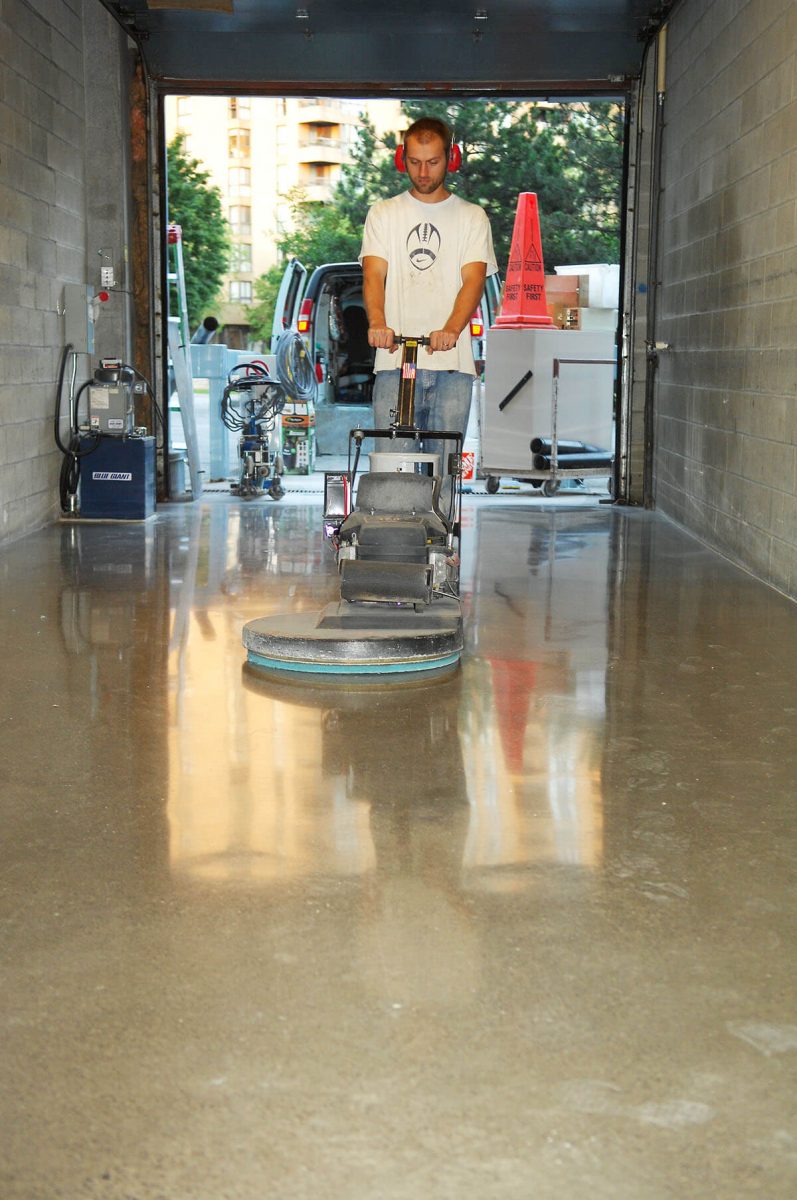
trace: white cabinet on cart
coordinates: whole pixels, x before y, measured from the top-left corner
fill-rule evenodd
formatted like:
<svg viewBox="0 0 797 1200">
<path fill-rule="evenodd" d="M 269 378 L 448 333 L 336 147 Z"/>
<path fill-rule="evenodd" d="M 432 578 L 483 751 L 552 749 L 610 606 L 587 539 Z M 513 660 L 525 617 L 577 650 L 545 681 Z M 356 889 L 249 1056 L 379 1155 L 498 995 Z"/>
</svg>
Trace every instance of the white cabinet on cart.
<svg viewBox="0 0 797 1200">
<path fill-rule="evenodd" d="M 488 476 L 488 490 L 495 490 L 499 475 L 542 482 L 545 494 L 554 494 L 560 479 L 610 474 L 608 467 L 567 469 L 567 459 L 554 455 L 555 467 L 551 470 L 535 470 L 530 442 L 535 438 L 578 441 L 613 453 L 613 401 L 616 366 L 615 336 L 613 330 L 576 330 L 491 328 L 487 335 L 486 371 L 480 418 L 481 429 L 480 474 Z M 558 359 L 558 380 L 553 379 Z"/>
</svg>

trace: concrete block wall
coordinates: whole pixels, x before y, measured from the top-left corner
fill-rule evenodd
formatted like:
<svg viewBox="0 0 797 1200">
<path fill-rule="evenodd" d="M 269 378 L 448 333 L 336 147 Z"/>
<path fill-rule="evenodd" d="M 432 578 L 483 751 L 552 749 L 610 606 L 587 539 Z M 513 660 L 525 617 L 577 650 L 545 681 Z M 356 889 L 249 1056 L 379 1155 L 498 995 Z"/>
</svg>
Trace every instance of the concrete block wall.
<svg viewBox="0 0 797 1200">
<path fill-rule="evenodd" d="M 708 0 L 699 4 L 683 3 L 675 11 L 669 25 L 663 157 L 658 338 L 673 347 L 661 356 L 656 393 L 655 495 L 657 507 L 774 586 L 797 598 L 797 7 L 792 0 Z"/>
<path fill-rule="evenodd" d="M 62 312 L 64 283 L 99 285 L 99 258 L 93 253 L 93 222 L 101 220 L 102 241 L 122 246 L 127 218 L 125 199 L 126 102 L 123 84 L 128 61 L 127 39 L 98 0 L 1 0 L 0 11 L 0 325 L 0 544 L 52 520 L 59 513 L 58 482 L 61 460 L 53 438 L 55 386 L 64 333 Z M 86 155 L 99 130 L 111 131 L 105 146 L 109 177 L 115 182 L 99 206 L 95 189 L 87 189 Z M 110 304 L 118 309 L 114 343 L 125 342 L 127 321 L 121 292 Z M 78 360 L 78 381 L 91 373 L 92 365 L 86 355 Z M 98 352 L 112 353 L 98 341 Z"/>
</svg>

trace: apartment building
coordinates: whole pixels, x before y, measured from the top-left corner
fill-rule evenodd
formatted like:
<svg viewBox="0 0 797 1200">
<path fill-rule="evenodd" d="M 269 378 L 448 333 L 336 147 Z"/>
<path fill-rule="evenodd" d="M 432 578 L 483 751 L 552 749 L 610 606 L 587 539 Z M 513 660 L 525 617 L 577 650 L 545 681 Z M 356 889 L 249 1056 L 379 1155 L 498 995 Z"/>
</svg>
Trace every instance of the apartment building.
<svg viewBox="0 0 797 1200">
<path fill-rule="evenodd" d="M 366 100 L 314 97 L 228 96 L 186 95 L 165 98 L 165 126 L 167 141 L 182 132 L 188 154 L 199 160 L 219 189 L 232 234 L 233 250 L 231 268 L 223 283 L 224 302 L 218 315 L 223 325 L 245 327 L 247 306 L 253 301 L 254 281 L 278 261 L 277 240 L 290 228 L 291 216 L 288 195 L 300 185 L 309 201 L 328 201 L 344 163 L 348 162 L 365 112 L 379 133 L 402 128 L 401 104 L 394 100 Z"/>
</svg>

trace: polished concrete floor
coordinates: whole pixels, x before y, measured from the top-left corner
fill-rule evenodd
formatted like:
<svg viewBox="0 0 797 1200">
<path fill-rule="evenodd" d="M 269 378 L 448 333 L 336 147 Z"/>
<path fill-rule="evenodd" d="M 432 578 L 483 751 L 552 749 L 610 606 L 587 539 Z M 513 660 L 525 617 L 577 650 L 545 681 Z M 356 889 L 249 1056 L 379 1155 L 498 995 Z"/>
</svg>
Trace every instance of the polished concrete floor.
<svg viewBox="0 0 797 1200">
<path fill-rule="evenodd" d="M 196 504 L 166 506 L 145 526 L 58 524 L 0 553 L 3 1031 L 0 1115 L 0 1196 L 5 1200 L 463 1200 L 631 1200 L 797 1196 L 795 894 L 797 755 L 797 608 L 654 515 L 567 500 L 552 506 L 520 496 L 467 504 L 464 565 L 467 653 L 456 679 L 414 687 L 313 690 L 262 682 L 242 672 L 241 626 L 254 615 L 323 605 L 336 591 L 312 496 L 279 505 L 211 495 Z"/>
</svg>

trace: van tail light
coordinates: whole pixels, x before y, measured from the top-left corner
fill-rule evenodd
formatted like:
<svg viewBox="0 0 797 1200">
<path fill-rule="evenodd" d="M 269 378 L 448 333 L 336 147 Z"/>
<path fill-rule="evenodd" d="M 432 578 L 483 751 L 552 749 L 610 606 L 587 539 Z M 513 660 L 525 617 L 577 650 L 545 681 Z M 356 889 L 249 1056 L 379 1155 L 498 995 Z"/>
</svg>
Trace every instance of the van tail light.
<svg viewBox="0 0 797 1200">
<path fill-rule="evenodd" d="M 475 311 L 470 321 L 470 333 L 472 337 L 481 337 L 484 333 L 484 326 L 480 305 Z"/>
<path fill-rule="evenodd" d="M 297 328 L 299 333 L 304 334 L 309 331 L 311 323 L 313 303 L 312 299 L 306 299 L 302 302 L 297 322 Z"/>
</svg>

